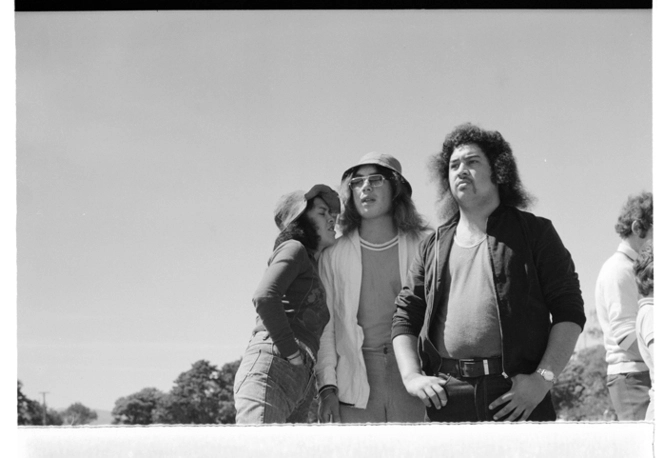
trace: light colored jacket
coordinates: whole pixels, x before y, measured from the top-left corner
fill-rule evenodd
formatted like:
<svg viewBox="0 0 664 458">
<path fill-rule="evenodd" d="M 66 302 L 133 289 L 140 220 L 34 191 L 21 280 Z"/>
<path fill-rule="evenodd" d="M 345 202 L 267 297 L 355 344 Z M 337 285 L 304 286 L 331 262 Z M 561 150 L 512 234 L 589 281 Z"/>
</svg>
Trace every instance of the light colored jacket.
<svg viewBox="0 0 664 458">
<path fill-rule="evenodd" d="M 330 319 L 322 334 L 316 369 L 318 386 L 333 385 L 337 387 L 339 400 L 344 403 L 352 405 L 357 408 L 366 408 L 370 390 L 362 350 L 364 335 L 357 318 L 359 306 L 362 274 L 362 261 L 359 232 L 356 230 L 340 238 L 333 246 L 323 251 L 319 260 L 319 274 L 326 291 L 328 307 L 330 311 Z M 402 285 L 405 284 L 409 267 L 416 254 L 419 243 L 428 233 L 424 232 L 414 236 L 399 232 L 399 269 Z"/>
</svg>

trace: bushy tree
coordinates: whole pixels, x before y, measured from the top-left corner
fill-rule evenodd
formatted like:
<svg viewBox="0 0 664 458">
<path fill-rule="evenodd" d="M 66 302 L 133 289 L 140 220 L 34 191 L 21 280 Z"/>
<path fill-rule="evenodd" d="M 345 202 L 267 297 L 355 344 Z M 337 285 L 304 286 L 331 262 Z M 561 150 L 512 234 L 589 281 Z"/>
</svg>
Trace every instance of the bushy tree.
<svg viewBox="0 0 664 458">
<path fill-rule="evenodd" d="M 154 388 L 146 388 L 129 396 L 118 399 L 112 412 L 115 424 L 223 424 L 235 423 L 235 411 L 233 393 L 234 378 L 241 360 L 225 364 L 221 369 L 205 360 L 194 362 L 190 370 L 182 373 L 178 376 L 170 392 L 164 393 Z"/>
<path fill-rule="evenodd" d="M 17 425 L 63 425 L 63 420 L 61 416 L 56 410 L 48 408 L 44 411 L 44 407 L 37 401 L 28 398 L 22 391 L 22 383 L 19 379 L 17 382 Z"/>
<path fill-rule="evenodd" d="M 64 421 L 60 413 L 54 409 L 48 407 L 46 414 L 46 425 L 51 426 L 60 426 L 64 424 Z M 43 407 L 40 406 L 40 407 L 43 412 Z"/>
<path fill-rule="evenodd" d="M 37 401 L 28 398 L 22 391 L 22 383 L 19 379 L 17 382 L 17 421 L 18 425 L 39 425 L 43 424 L 43 410 Z"/>
<path fill-rule="evenodd" d="M 234 423 L 235 411 L 233 399 L 233 379 L 239 365 L 239 361 L 226 364 L 220 370 L 214 365 L 205 360 L 201 360 L 194 363 L 189 371 L 181 373 L 175 381 L 175 385 L 163 402 L 160 420 L 163 422 L 179 424 L 205 424 Z"/>
<path fill-rule="evenodd" d="M 600 421 L 615 420 L 616 416 L 610 400 L 606 383 L 607 367 L 605 360 L 605 351 L 602 345 L 584 349 L 575 354 L 561 374 L 552 391 L 552 398 L 560 419 L 572 421 L 591 421 L 596 420 Z"/>
<path fill-rule="evenodd" d="M 114 416 L 113 424 L 134 424 L 145 425 L 153 423 L 163 397 L 164 393 L 155 388 L 145 388 L 138 392 L 117 400 L 111 414 Z"/>
<path fill-rule="evenodd" d="M 97 413 L 93 410 L 85 406 L 81 402 L 76 402 L 63 411 L 61 416 L 65 425 L 81 425 L 88 424 L 97 419 Z"/>
</svg>

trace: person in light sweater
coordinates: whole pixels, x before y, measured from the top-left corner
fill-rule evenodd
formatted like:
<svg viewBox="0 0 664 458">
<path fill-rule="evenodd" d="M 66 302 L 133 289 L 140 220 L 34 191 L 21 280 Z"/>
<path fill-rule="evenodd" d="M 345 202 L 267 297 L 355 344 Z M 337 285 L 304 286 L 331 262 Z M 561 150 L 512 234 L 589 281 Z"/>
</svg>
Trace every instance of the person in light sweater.
<svg viewBox="0 0 664 458">
<path fill-rule="evenodd" d="M 621 239 L 618 249 L 603 265 L 598 276 L 595 292 L 595 305 L 598 319 L 603 335 L 607 366 L 607 385 L 612 403 L 619 420 L 624 421 L 644 420 L 649 402 L 649 391 L 651 387 L 650 374 L 638 347 L 636 329 L 636 318 L 638 310 L 638 293 L 633 269 L 633 265 L 639 251 L 646 242 L 652 239 L 653 229 L 653 193 L 645 192 L 628 198 L 616 223 L 615 228 Z"/>
</svg>

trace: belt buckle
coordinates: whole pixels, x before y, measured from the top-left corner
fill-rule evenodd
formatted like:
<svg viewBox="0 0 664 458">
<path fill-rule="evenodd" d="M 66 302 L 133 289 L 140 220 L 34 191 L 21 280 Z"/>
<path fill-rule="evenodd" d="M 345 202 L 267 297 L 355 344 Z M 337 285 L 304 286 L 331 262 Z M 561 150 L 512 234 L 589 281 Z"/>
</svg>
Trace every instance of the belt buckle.
<svg viewBox="0 0 664 458">
<path fill-rule="evenodd" d="M 457 363 L 458 371 L 460 376 L 463 377 L 474 377 L 475 375 L 470 373 L 466 370 L 467 364 L 469 367 L 472 363 L 473 365 L 477 362 L 473 359 L 459 359 Z"/>
</svg>

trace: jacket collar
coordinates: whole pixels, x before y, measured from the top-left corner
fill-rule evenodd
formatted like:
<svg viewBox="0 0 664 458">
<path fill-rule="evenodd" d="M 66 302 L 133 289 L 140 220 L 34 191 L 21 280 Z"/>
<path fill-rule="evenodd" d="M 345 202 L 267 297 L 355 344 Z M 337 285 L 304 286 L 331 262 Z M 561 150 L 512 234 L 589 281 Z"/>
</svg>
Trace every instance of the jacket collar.
<svg viewBox="0 0 664 458">
<path fill-rule="evenodd" d="M 458 210 L 454 215 L 449 218 L 438 227 L 441 229 L 446 229 L 450 227 L 455 226 L 458 224 L 460 217 L 460 213 Z M 499 204 L 497 208 L 489 215 L 487 227 L 494 219 L 498 218 L 508 210 L 508 206 L 501 204 Z"/>
</svg>

